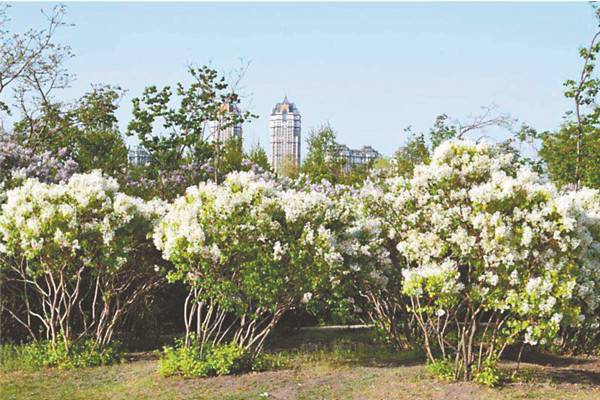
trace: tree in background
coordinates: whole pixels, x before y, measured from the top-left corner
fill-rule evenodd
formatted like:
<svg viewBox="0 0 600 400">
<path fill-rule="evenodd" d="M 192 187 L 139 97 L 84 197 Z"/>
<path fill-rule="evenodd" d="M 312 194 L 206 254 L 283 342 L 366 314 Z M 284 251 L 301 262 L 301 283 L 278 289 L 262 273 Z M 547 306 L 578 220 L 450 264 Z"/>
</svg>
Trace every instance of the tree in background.
<svg viewBox="0 0 600 400">
<path fill-rule="evenodd" d="M 580 142 L 578 159 L 578 151 L 577 128 L 571 124 L 563 126 L 556 132 L 543 131 L 539 132 L 525 125 L 519 135 L 523 137 L 529 135 L 526 140 L 538 140 L 541 144 L 537 153 L 541 159 L 540 167 L 560 186 L 570 186 L 575 187 L 586 186 L 596 188 L 600 188 L 600 131 L 597 127 L 589 126 L 585 129 L 586 133 Z"/>
<path fill-rule="evenodd" d="M 17 109 L 23 112 L 34 109 L 39 109 L 41 105 L 50 103 L 52 92 L 56 89 L 67 87 L 71 77 L 64 67 L 64 62 L 72 57 L 71 48 L 60 44 L 55 41 L 56 31 L 68 25 L 64 20 L 66 10 L 64 5 L 55 6 L 48 14 L 44 13 L 47 19 L 47 24 L 45 28 L 39 29 L 32 28 L 23 33 L 17 33 L 11 32 L 6 28 L 10 19 L 7 14 L 10 5 L 0 4 L 0 112 L 11 113 L 11 106 L 2 98 L 8 88 L 14 89 Z"/>
<path fill-rule="evenodd" d="M 271 172 L 271 166 L 269 162 L 267 154 L 263 147 L 261 147 L 259 143 L 258 145 L 252 147 L 248 153 L 247 158 L 252 164 L 264 171 Z"/>
<path fill-rule="evenodd" d="M 411 176 L 415 166 L 420 164 L 424 164 L 428 163 L 430 156 L 430 152 L 425 140 L 425 136 L 422 134 L 414 134 L 409 127 L 404 131 L 409 134 L 409 138 L 405 145 L 399 148 L 395 154 L 393 159 L 393 163 L 395 171 L 398 175 L 406 177 Z"/>
<path fill-rule="evenodd" d="M 329 124 L 325 124 L 318 129 L 312 131 L 307 139 L 308 150 L 307 151 L 307 156 L 300 169 L 300 172 L 306 174 L 312 182 L 316 183 L 320 182 L 324 179 L 332 183 L 337 183 L 341 181 L 344 170 L 345 161 L 339 156 L 339 146 L 336 141 L 336 134 Z"/>
<path fill-rule="evenodd" d="M 250 166 L 249 165 L 244 155 L 242 139 L 241 137 L 232 137 L 219 144 L 219 152 L 221 155 L 215 162 L 217 163 L 215 170 L 220 172 L 222 174 L 226 174 L 230 172 L 242 170 Z"/>
<path fill-rule="evenodd" d="M 573 110 L 567 111 L 565 116 L 566 122 L 556 131 L 539 131 L 524 124 L 516 136 L 518 140 L 534 145 L 539 144 L 538 154 L 543 162 L 540 166 L 560 186 L 570 186 L 577 189 L 586 186 L 596 188 L 600 187 L 600 108 L 596 103 L 600 82 L 595 70 L 597 57 L 600 52 L 600 30 L 593 35 L 588 47 L 579 49 L 579 54 L 583 61 L 583 65 L 579 77 L 575 79 L 570 79 L 565 82 L 565 97 L 573 100 Z M 593 5 L 596 17 L 600 27 L 600 11 L 597 6 Z"/>
<path fill-rule="evenodd" d="M 373 169 L 376 160 L 373 160 L 365 164 L 351 165 L 342 175 L 339 183 L 352 186 L 361 185 L 370 174 Z"/>
<path fill-rule="evenodd" d="M 470 117 L 466 123 L 456 120 L 451 120 L 447 114 L 441 114 L 436 117 L 433 126 L 427 134 L 413 132 L 411 127 L 406 128 L 405 132 L 408 136 L 406 144 L 397 150 L 389 166 L 383 166 L 384 169 L 391 169 L 394 173 L 406 177 L 411 176 L 416 165 L 429 163 L 430 156 L 438 146 L 448 140 L 455 139 L 463 139 L 468 135 L 479 131 L 480 135 L 477 140 L 484 138 L 486 129 L 494 127 L 506 129 L 510 131 L 515 121 L 510 115 L 499 113 L 496 106 L 483 107 L 480 114 Z M 518 154 L 510 145 L 510 140 L 496 145 L 515 154 Z"/>
<path fill-rule="evenodd" d="M 185 164 L 203 165 L 217 182 L 222 173 L 220 161 L 215 163 L 219 143 L 209 140 L 208 126 L 211 122 L 218 121 L 220 128 L 224 129 L 249 120 L 255 116 L 248 112 L 240 114 L 224 111 L 239 106 L 240 97 L 217 71 L 206 66 L 198 68 L 189 67 L 192 83 L 187 87 L 178 82 L 174 93 L 169 85 L 159 90 L 156 86 L 147 86 L 141 97 L 133 98 L 133 120 L 128 124 L 127 136 L 137 136 L 140 143 L 150 154 L 151 178 L 157 178 L 160 171 L 173 171 Z"/>
<path fill-rule="evenodd" d="M 374 165 L 373 161 L 367 164 L 353 165 L 346 160 L 340 152 L 340 146 L 336 141 L 336 133 L 329 124 L 325 124 L 318 129 L 311 132 L 307 140 L 308 150 L 307 156 L 300 169 L 300 173 L 306 174 L 313 183 L 318 183 L 325 179 L 331 183 L 352 185 L 362 183 L 369 174 Z"/>
<path fill-rule="evenodd" d="M 9 6 L 3 5 L 0 10 L 0 102 L 7 89 L 13 89 L 14 98 L 10 104 L 5 100 L 0 104 L 0 109 L 18 118 L 11 131 L 18 143 L 41 157 L 48 153 L 55 157 L 74 160 L 84 172 L 98 167 L 112 175 L 123 171 L 126 165 L 126 148 L 118 130 L 115 112 L 123 92 L 120 88 L 104 85 L 93 85 L 92 90 L 73 103 L 60 101 L 55 98 L 56 91 L 68 87 L 73 78 L 66 68 L 65 63 L 73 57 L 70 47 L 56 42 L 55 38 L 59 29 L 69 25 L 64 21 L 66 10 L 64 6 L 56 6 L 46 15 L 47 27 L 40 29 L 31 29 L 24 33 L 13 33 L 4 28 L 9 20 L 7 13 Z"/>
<path fill-rule="evenodd" d="M 118 121 L 115 115 L 124 92 L 121 88 L 104 85 L 95 86 L 79 100 L 78 104 L 73 112 L 77 123 L 79 132 L 76 142 L 77 147 L 75 158 L 81 167 L 82 171 L 89 171 L 93 169 L 99 169 L 112 176 L 119 176 L 125 171 L 127 164 L 127 148 L 118 127 Z"/>
<path fill-rule="evenodd" d="M 78 163 L 81 171 L 90 171 L 94 169 L 99 169 L 112 176 L 122 175 L 125 171 L 127 163 L 127 149 L 118 128 L 118 121 L 115 113 L 119 106 L 119 102 L 123 95 L 123 90 L 118 87 L 106 85 L 93 85 L 92 89 L 72 104 L 58 103 L 53 103 L 43 107 L 41 111 L 35 115 L 24 113 L 22 119 L 15 124 L 14 133 L 17 139 L 26 146 L 36 151 L 49 151 L 62 157 L 70 157 Z"/>
<path fill-rule="evenodd" d="M 285 177 L 292 179 L 296 179 L 299 175 L 300 169 L 294 157 L 288 156 L 283 159 L 281 166 L 280 173 L 279 171 L 280 176 Z"/>
<path fill-rule="evenodd" d="M 600 51 L 600 30 L 594 35 L 588 48 L 580 48 L 579 53 L 583 61 L 583 66 L 578 80 L 567 80 L 564 84 L 566 88 L 565 96 L 574 100 L 574 112 L 567 113 L 568 117 L 575 117 L 563 128 L 573 136 L 575 144 L 575 161 L 574 182 L 577 188 L 592 181 L 597 185 L 600 183 L 600 164 L 596 163 L 588 164 L 590 154 L 595 157 L 597 162 L 599 156 L 597 151 L 600 146 L 600 136 L 598 132 L 600 121 L 600 108 L 596 103 L 596 97 L 600 88 L 600 79 L 594 75 L 596 57 Z M 600 10 L 597 6 L 593 5 L 598 22 L 600 28 Z"/>
<path fill-rule="evenodd" d="M 429 138 L 431 143 L 432 151 L 445 141 L 452 139 L 464 139 L 467 134 L 479 131 L 482 132 L 481 138 L 485 137 L 484 133 L 487 128 L 496 127 L 507 129 L 511 128 L 514 122 L 510 115 L 499 113 L 496 106 L 484 106 L 480 114 L 470 117 L 466 123 L 462 123 L 457 120 L 451 121 L 448 115 L 444 114 L 438 115 L 435 120 L 433 127 L 429 130 Z"/>
</svg>

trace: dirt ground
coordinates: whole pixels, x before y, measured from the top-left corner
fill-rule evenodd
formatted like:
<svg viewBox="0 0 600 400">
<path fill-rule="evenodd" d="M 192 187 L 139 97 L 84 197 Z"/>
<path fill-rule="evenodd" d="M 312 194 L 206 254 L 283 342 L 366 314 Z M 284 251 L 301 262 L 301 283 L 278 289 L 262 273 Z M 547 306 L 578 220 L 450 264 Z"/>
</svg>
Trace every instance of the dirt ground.
<svg viewBox="0 0 600 400">
<path fill-rule="evenodd" d="M 281 352 L 281 346 L 287 349 L 289 365 L 277 370 L 221 377 L 186 379 L 179 377 L 161 377 L 157 372 L 157 356 L 151 353 L 132 354 L 124 364 L 71 371 L 48 370 L 33 372 L 12 371 L 0 374 L 0 399 L 73 400 L 199 399 L 208 400 L 273 399 L 282 400 L 383 400 L 430 399 L 434 400 L 509 399 L 575 399 L 579 400 L 600 399 L 600 359 L 559 357 L 535 354 L 526 354 L 520 366 L 520 371 L 511 382 L 492 389 L 472 383 L 455 383 L 441 382 L 433 377 L 419 356 L 398 353 L 380 345 L 371 343 L 367 335 L 353 333 L 349 335 L 313 333 L 310 337 L 305 334 L 287 339 L 276 347 Z M 517 365 L 511 361 L 502 363 L 504 368 L 513 372 Z"/>
</svg>

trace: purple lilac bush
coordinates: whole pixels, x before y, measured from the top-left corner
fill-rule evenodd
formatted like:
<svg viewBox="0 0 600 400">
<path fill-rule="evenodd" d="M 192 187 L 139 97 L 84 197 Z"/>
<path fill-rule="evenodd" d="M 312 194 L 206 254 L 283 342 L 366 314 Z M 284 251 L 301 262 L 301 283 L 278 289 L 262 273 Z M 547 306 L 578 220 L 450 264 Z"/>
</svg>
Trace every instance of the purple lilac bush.
<svg viewBox="0 0 600 400">
<path fill-rule="evenodd" d="M 18 144 L 14 139 L 7 135 L 2 135 L 0 138 L 0 190 L 7 190 L 18 185 L 28 178 L 36 178 L 42 182 L 53 183 L 59 183 L 68 180 L 74 173 L 78 171 L 78 164 L 73 160 L 65 157 L 66 152 L 62 151 L 55 155 L 49 151 L 45 151 L 41 153 L 36 153 L 31 149 Z"/>
</svg>

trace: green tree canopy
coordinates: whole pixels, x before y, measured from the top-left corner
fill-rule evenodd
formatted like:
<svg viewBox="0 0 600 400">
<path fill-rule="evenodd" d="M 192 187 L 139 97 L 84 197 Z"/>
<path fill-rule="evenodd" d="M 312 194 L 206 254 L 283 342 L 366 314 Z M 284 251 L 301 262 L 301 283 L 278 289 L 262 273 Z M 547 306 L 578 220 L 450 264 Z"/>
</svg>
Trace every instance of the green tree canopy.
<svg viewBox="0 0 600 400">
<path fill-rule="evenodd" d="M 215 143 L 209 140 L 209 123 L 218 122 L 220 129 L 225 129 L 255 117 L 248 112 L 241 114 L 228 111 L 240 104 L 240 97 L 217 71 L 206 66 L 198 68 L 189 68 L 192 84 L 177 83 L 174 90 L 169 85 L 160 89 L 155 86 L 147 86 L 141 96 L 133 99 L 133 120 L 128 124 L 127 135 L 136 136 L 141 144 L 150 154 L 151 164 L 160 170 L 173 170 L 186 163 L 202 165 L 211 159 L 215 154 Z"/>
<path fill-rule="evenodd" d="M 332 183 L 338 183 L 342 177 L 344 168 L 345 160 L 340 157 L 339 150 L 339 146 L 336 142 L 336 134 L 329 124 L 325 124 L 318 129 L 310 133 L 307 139 L 308 150 L 306 158 L 301 167 L 301 172 L 306 174 L 310 178 L 312 182 L 318 183 L 325 179 Z"/>
<path fill-rule="evenodd" d="M 597 99 L 600 88 L 600 81 L 596 69 L 596 62 L 600 49 L 600 31 L 596 31 L 588 46 L 578 49 L 583 64 L 579 76 L 575 79 L 568 79 L 564 84 L 565 89 L 564 96 L 573 100 L 573 109 L 566 112 L 564 124 L 556 131 L 540 131 L 528 126 L 523 126 L 517 135 L 518 140 L 541 145 L 538 154 L 548 175 L 560 186 L 570 185 L 577 188 L 584 186 L 600 188 L 600 109 Z M 597 6 L 593 5 L 598 24 L 600 28 L 600 11 Z"/>
<path fill-rule="evenodd" d="M 271 166 L 269 162 L 267 154 L 263 147 L 257 145 L 252 147 L 247 156 L 248 160 L 252 163 L 260 168 L 265 171 L 271 171 Z"/>
<path fill-rule="evenodd" d="M 14 131 L 19 141 L 28 147 L 40 152 L 49 151 L 62 157 L 70 157 L 78 163 L 81 171 L 89 171 L 95 169 L 102 169 L 105 173 L 115 176 L 123 173 L 127 162 L 127 149 L 118 128 L 118 120 L 115 114 L 119 106 L 119 102 L 124 92 L 120 87 L 105 85 L 93 85 L 92 89 L 72 104 L 50 102 L 43 104 L 34 118 L 31 114 L 24 114 L 23 118 L 15 124 Z"/>
</svg>

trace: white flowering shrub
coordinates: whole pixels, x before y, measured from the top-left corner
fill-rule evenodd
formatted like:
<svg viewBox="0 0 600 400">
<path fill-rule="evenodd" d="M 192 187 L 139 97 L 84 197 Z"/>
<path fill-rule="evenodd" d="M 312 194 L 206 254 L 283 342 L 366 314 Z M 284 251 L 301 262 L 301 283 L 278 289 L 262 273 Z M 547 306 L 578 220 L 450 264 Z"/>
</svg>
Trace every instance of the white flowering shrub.
<svg viewBox="0 0 600 400">
<path fill-rule="evenodd" d="M 165 258 L 173 263 L 175 269 L 168 274 L 171 281 L 183 281 L 190 289 L 184 308 L 187 346 L 193 335 L 201 345 L 206 343 L 217 344 L 228 341 L 252 353 L 259 353 L 267 336 L 285 312 L 301 302 L 310 300 L 312 291 L 329 263 L 335 262 L 339 254 L 332 250 L 334 236 L 322 223 L 328 202 L 327 197 L 318 193 L 284 188 L 268 177 L 248 172 L 230 173 L 220 186 L 209 181 L 187 189 L 185 196 L 176 199 L 154 232 L 154 242 Z"/>
<path fill-rule="evenodd" d="M 563 331 L 560 344 L 563 349 L 568 349 L 572 351 L 593 351 L 598 342 L 598 329 L 600 325 L 599 307 L 600 303 L 600 191 L 595 189 L 583 188 L 577 191 L 567 192 L 556 201 L 557 209 L 564 217 L 568 221 L 569 225 L 574 224 L 574 228 L 577 234 L 577 238 L 580 242 L 576 252 L 579 271 L 576 289 L 576 295 L 580 302 L 582 311 L 579 317 L 579 324 Z"/>
<path fill-rule="evenodd" d="M 436 149 L 429 165 L 417 166 L 412 179 L 393 178 L 387 181 L 385 193 L 381 198 L 381 210 L 388 210 L 385 217 L 399 254 L 404 258 L 406 265 L 402 270 L 402 292 L 409 297 L 411 310 L 423 336 L 423 342 L 430 361 L 440 357 L 453 363 L 456 378 L 470 379 L 494 363 L 509 344 L 519 341 L 534 345 L 555 339 L 561 327 L 576 324 L 581 313 L 577 297 L 581 284 L 581 270 L 578 263 L 581 243 L 574 218 L 570 214 L 569 206 L 557 194 L 553 186 L 544 182 L 535 174 L 524 168 L 514 169 L 511 155 L 498 153 L 492 146 L 461 141 L 444 143 Z"/>
<path fill-rule="evenodd" d="M 386 258 L 379 257 L 369 274 L 361 280 L 361 293 L 365 294 L 368 299 L 367 305 L 370 319 L 389 342 L 399 349 L 405 349 L 420 345 L 420 331 L 412 316 L 409 297 L 403 293 L 403 271 L 407 265 L 406 259 L 399 252 L 397 248 L 396 227 L 400 223 L 401 211 L 395 208 L 397 199 L 397 184 L 401 178 L 384 178 L 374 182 L 369 180 L 364 183 L 357 196 L 352 197 L 356 204 L 354 210 L 361 210 L 361 214 L 372 221 L 376 221 L 378 231 L 371 240 L 377 242 L 381 250 L 385 250 L 387 254 Z"/>
<path fill-rule="evenodd" d="M 151 231 L 153 222 L 161 212 L 161 202 L 147 202 L 119 193 L 118 182 L 95 171 L 88 174 L 73 175 L 65 184 L 50 184 L 31 179 L 25 181 L 23 185 L 7 192 L 7 198 L 0 211 L 0 267 L 8 280 L 18 282 L 27 300 L 19 310 L 9 310 L 12 316 L 27 329 L 33 338 L 37 338 L 36 327 L 40 326 L 44 337 L 55 345 L 61 337 L 66 345 L 84 335 L 92 335 L 100 346 L 105 346 L 111 341 L 114 331 L 130 310 L 148 295 L 160 280 L 149 261 L 153 252 L 148 235 Z"/>
<path fill-rule="evenodd" d="M 405 347 L 404 335 L 391 333 L 401 327 L 400 319 L 404 314 L 400 308 L 403 303 L 398 301 L 396 294 L 400 292 L 400 288 L 397 269 L 393 268 L 394 254 L 393 242 L 388 239 L 387 226 L 379 215 L 371 211 L 366 200 L 368 191 L 378 199 L 381 189 L 371 184 L 359 189 L 346 186 L 337 186 L 327 190 L 331 205 L 327 213 L 328 223 L 335 235 L 335 249 L 340 255 L 337 263 L 330 265 L 329 278 L 320 297 L 324 297 L 329 307 L 342 307 L 367 323 L 375 323 L 382 333 L 398 347 Z"/>
<path fill-rule="evenodd" d="M 320 297 L 329 305 L 342 303 L 361 317 L 376 323 L 399 348 L 408 342 L 422 344 L 430 361 L 454 371 L 454 378 L 489 380 L 499 356 L 512 344 L 569 346 L 572 350 L 596 340 L 600 319 L 600 192 L 587 189 L 562 194 L 533 172 L 513 162 L 512 156 L 486 144 L 458 141 L 439 145 L 428 164 L 416 167 L 412 178 L 389 177 L 355 188 L 298 181 L 277 181 L 270 175 L 247 172 L 230 173 L 221 184 L 207 182 L 188 188 L 185 194 L 169 204 L 156 200 L 148 202 L 121 193 L 116 181 L 97 172 L 73 176 L 62 183 L 46 183 L 32 178 L 5 193 L 0 213 L 0 276 L 12 299 L 25 299 L 3 304 L 6 311 L 36 339 L 48 339 L 54 348 L 63 339 L 67 353 L 70 342 L 90 335 L 99 346 L 107 348 L 118 328 L 161 282 L 160 275 L 166 270 L 169 281 L 182 283 L 189 292 L 183 305 L 186 334 L 183 353 L 209 357 L 212 350 L 225 348 L 244 357 L 257 355 L 284 313 Z"/>
</svg>

